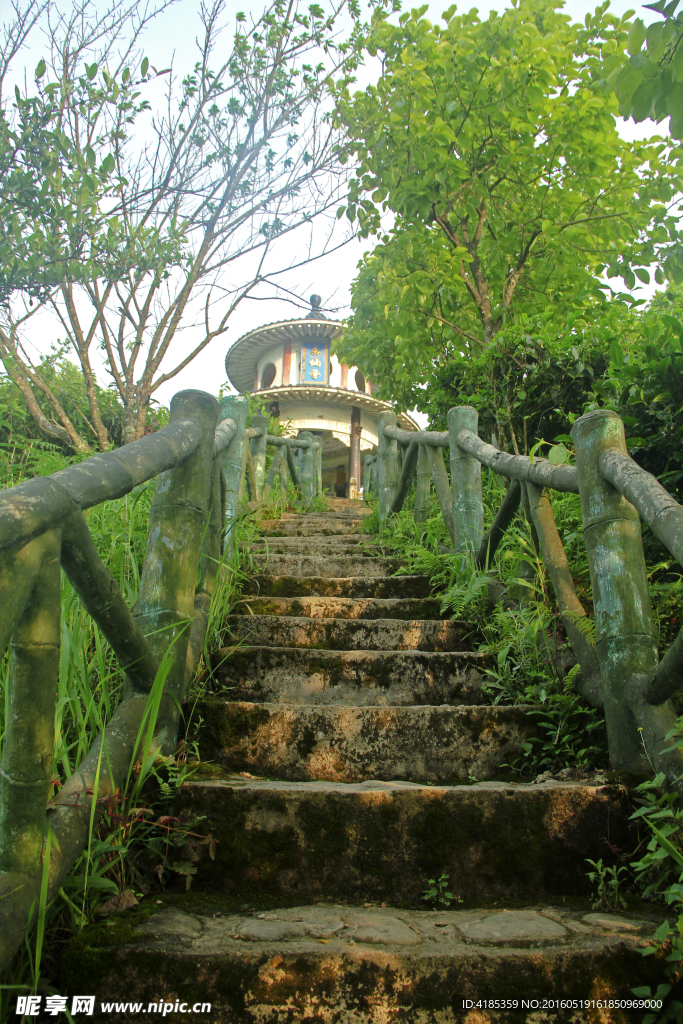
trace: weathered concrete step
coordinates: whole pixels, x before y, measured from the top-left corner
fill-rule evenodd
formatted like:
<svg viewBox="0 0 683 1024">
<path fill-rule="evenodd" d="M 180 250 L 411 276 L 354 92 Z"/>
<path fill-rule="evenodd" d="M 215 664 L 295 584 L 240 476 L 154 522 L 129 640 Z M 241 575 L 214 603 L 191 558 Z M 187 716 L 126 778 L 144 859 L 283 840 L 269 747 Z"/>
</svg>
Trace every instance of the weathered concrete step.
<svg viewBox="0 0 683 1024">
<path fill-rule="evenodd" d="M 379 578 L 392 576 L 403 564 L 400 559 L 367 556 L 324 554 L 308 555 L 294 554 L 252 554 L 251 561 L 254 568 L 269 575 L 297 577 L 325 577 L 342 578 L 358 576 Z"/>
<path fill-rule="evenodd" d="M 248 597 L 239 601 L 237 608 L 247 608 L 256 616 L 295 616 L 322 619 L 330 618 L 368 620 L 389 618 L 396 620 L 438 619 L 440 615 L 440 601 L 435 598 L 362 598 L 303 596 L 299 597 Z"/>
<path fill-rule="evenodd" d="M 244 771 L 292 781 L 317 780 L 356 782 L 373 779 L 450 783 L 489 779 L 522 753 L 522 742 L 534 734 L 537 725 L 527 706 L 461 707 L 355 707 L 267 704 L 205 700 L 196 705 L 202 723 L 198 747 L 202 761 L 216 762 L 232 772 Z"/>
<path fill-rule="evenodd" d="M 207 845 L 193 847 L 197 870 L 193 885 L 204 891 L 231 893 L 246 898 L 293 898 L 303 902 L 324 898 L 419 907 L 427 879 L 449 874 L 449 890 L 469 907 L 501 900 L 523 902 L 590 897 L 593 888 L 586 875 L 586 858 L 613 864 L 612 850 L 632 850 L 638 842 L 629 819 L 632 809 L 625 787 L 553 783 L 518 785 L 491 782 L 470 786 L 423 786 L 402 782 L 367 782 L 355 784 L 324 782 L 267 782 L 241 780 L 190 782 L 180 789 L 177 808 L 185 820 L 207 815 L 196 831 L 210 833 L 218 840 L 213 861 Z"/>
<path fill-rule="evenodd" d="M 328 553 L 332 552 L 347 555 L 381 554 L 382 548 L 380 544 L 372 543 L 372 538 L 359 534 L 341 534 L 336 536 L 304 537 L 281 537 L 259 536 L 250 544 L 242 544 L 242 549 L 260 553 L 267 551 L 288 554 L 301 552 L 310 554 L 320 552 Z"/>
<path fill-rule="evenodd" d="M 360 522 L 350 524 L 329 522 L 325 525 L 320 524 L 312 525 L 303 525 L 295 523 L 283 523 L 279 521 L 273 521 L 261 530 L 261 536 L 281 538 L 296 537 L 326 537 L 347 536 L 353 533 L 362 536 Z"/>
<path fill-rule="evenodd" d="M 372 705 L 484 705 L 491 699 L 482 691 L 485 670 L 491 663 L 490 656 L 477 653 L 433 653 L 409 651 L 326 651 L 311 649 L 242 646 L 235 649 L 223 648 L 213 654 L 215 676 L 225 686 L 231 688 L 231 695 L 236 699 L 260 703 Z"/>
<path fill-rule="evenodd" d="M 449 652 L 469 651 L 476 647 L 483 637 L 471 623 L 437 620 L 399 620 L 391 618 L 373 620 L 342 618 L 311 618 L 304 616 L 279 616 L 275 614 L 261 615 L 238 615 L 230 617 L 228 624 L 235 642 L 243 641 L 251 645 L 324 649 L 329 650 L 405 650 Z"/>
<path fill-rule="evenodd" d="M 237 908 L 231 901 L 203 901 L 192 895 L 153 902 L 151 897 L 118 918 L 86 927 L 70 944 L 63 956 L 60 991 L 69 996 L 86 992 L 96 996 L 93 1020 L 111 1020 L 101 1004 L 116 999 L 141 1004 L 116 1019 L 137 1024 L 144 1012 L 152 1020 L 212 1004 L 205 1017 L 218 1024 L 286 1024 L 296 1021 L 342 1024 L 405 1022 L 412 1024 L 488 1024 L 552 1021 L 556 1024 L 629 1024 L 636 1019 L 630 1010 L 542 1011 L 543 1000 L 590 998 L 597 1000 L 631 999 L 634 985 L 657 987 L 662 972 L 658 959 L 640 953 L 661 918 L 639 911 L 611 915 L 536 903 L 524 909 L 410 911 L 389 907 L 355 907 L 341 903 L 258 910 Z M 467 1011 L 468 1004 L 483 997 L 516 1000 L 516 1012 Z"/>
<path fill-rule="evenodd" d="M 364 509 L 355 509 L 346 511 L 335 511 L 323 513 L 286 513 L 280 516 L 279 521 L 283 523 L 316 523 L 324 524 L 328 522 L 364 522 L 370 512 Z"/>
<path fill-rule="evenodd" d="M 242 593 L 246 595 L 255 594 L 262 596 L 283 597 L 299 597 L 310 595 L 325 597 L 364 598 L 428 598 L 432 590 L 429 578 L 425 576 L 351 577 L 343 578 L 312 576 L 275 575 L 263 573 L 255 576 L 245 582 Z"/>
</svg>

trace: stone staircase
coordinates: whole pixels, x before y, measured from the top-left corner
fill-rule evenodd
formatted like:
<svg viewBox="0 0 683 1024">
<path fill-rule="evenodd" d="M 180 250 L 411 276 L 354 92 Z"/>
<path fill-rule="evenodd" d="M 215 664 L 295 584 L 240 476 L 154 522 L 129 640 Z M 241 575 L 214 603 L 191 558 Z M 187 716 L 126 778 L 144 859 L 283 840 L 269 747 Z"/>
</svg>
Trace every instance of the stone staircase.
<svg viewBox="0 0 683 1024">
<path fill-rule="evenodd" d="M 202 771 L 182 788 L 180 814 L 186 821 L 202 817 L 198 830 L 212 838 L 193 847 L 191 892 L 145 900 L 134 910 L 83 932 L 64 957 L 64 979 L 71 991 L 96 991 L 105 999 L 125 990 L 127 1000 L 213 1003 L 209 1020 L 233 1024 L 443 1022 L 633 1021 L 627 1011 L 590 1007 L 543 1010 L 543 1000 L 629 997 L 631 986 L 661 981 L 660 967 L 637 950 L 658 920 L 641 909 L 618 915 L 591 912 L 585 858 L 613 862 L 613 851 L 634 849 L 628 793 L 621 786 L 547 781 L 532 785 L 506 781 L 505 767 L 534 726 L 524 707 L 487 706 L 482 684 L 487 665 L 471 625 L 442 620 L 425 578 L 393 575 L 400 566 L 360 532 L 367 510 L 362 503 L 336 500 L 327 514 L 288 515 L 268 527 L 250 552 L 255 573 L 230 624 L 234 645 L 215 654 L 214 674 L 230 690 L 199 705 Z M 429 881 L 446 873 L 454 900 L 431 910 L 421 897 Z M 504 1009 L 469 1005 L 484 1000 L 518 1000 Z"/>
</svg>

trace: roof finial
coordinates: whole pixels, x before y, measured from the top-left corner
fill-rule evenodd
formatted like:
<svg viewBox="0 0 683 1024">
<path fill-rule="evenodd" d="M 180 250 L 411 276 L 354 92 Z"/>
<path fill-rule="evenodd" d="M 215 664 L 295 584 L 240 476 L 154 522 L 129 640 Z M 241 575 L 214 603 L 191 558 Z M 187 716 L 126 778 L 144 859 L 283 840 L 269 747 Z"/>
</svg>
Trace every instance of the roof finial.
<svg viewBox="0 0 683 1024">
<path fill-rule="evenodd" d="M 310 297 L 311 308 L 312 306 L 311 312 L 307 314 L 306 319 L 321 320 L 328 319 L 320 312 L 321 296 L 313 293 Z"/>
</svg>

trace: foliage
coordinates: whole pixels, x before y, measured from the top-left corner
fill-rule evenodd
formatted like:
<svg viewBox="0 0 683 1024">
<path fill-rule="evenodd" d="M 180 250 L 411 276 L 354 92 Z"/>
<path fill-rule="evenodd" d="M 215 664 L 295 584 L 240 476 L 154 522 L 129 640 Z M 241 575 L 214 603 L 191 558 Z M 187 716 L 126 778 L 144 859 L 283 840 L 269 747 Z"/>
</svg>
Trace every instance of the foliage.
<svg viewBox="0 0 683 1024">
<path fill-rule="evenodd" d="M 433 904 L 435 911 L 438 906 L 448 908 L 454 902 L 463 903 L 462 897 L 456 897 L 448 890 L 449 880 L 449 874 L 442 873 L 438 879 L 429 879 L 428 884 L 429 888 L 425 890 L 421 898 L 423 900 Z"/>
<path fill-rule="evenodd" d="M 609 86 L 613 88 L 619 103 L 619 112 L 624 118 L 632 117 L 636 123 L 649 119 L 659 122 L 670 116 L 669 132 L 674 139 L 683 139 L 683 12 L 676 13 L 680 0 L 658 0 L 644 6 L 660 15 L 663 20 L 654 22 L 646 27 L 642 19 L 638 17 L 630 27 L 627 46 L 628 55 L 612 54 L 606 56 L 603 72 Z M 677 274 L 674 279 L 680 281 Z"/>
<path fill-rule="evenodd" d="M 587 873 L 589 881 L 597 886 L 593 901 L 594 910 L 615 911 L 628 906 L 627 901 L 619 890 L 625 881 L 621 876 L 627 874 L 627 868 L 614 865 L 608 867 L 604 865 L 602 859 L 595 861 L 586 858 L 586 862 L 594 869 Z"/>
<path fill-rule="evenodd" d="M 628 143 L 619 136 L 614 121 L 616 101 L 603 87 L 601 55 L 623 52 L 630 24 L 609 14 L 604 4 L 581 26 L 545 0 L 526 0 L 481 22 L 475 9 L 461 16 L 448 9 L 443 27 L 433 26 L 424 18 L 424 6 L 400 17 L 398 26 L 378 15 L 368 47 L 383 60 L 379 82 L 352 96 L 348 88 L 339 94 L 337 115 L 350 137 L 345 153 L 358 159 L 346 212 L 359 224 L 360 234 L 381 233 L 380 244 L 361 264 L 353 295 L 354 314 L 338 349 L 347 362 L 356 362 L 385 386 L 384 396 L 408 405 L 406 389 L 429 378 L 432 366 L 447 366 L 487 347 L 503 326 L 513 321 L 515 309 L 532 319 L 550 309 L 565 319 L 600 301 L 603 275 L 623 278 L 628 288 L 650 279 L 650 264 L 673 265 L 678 232 L 675 208 L 680 187 L 679 151 L 661 142 Z M 391 211 L 394 225 L 382 235 L 382 211 Z"/>
<path fill-rule="evenodd" d="M 138 100 L 141 80 L 127 68 L 114 77 L 94 63 L 68 81 L 42 82 L 48 66 L 42 58 L 35 69 L 35 94 L 25 95 L 15 86 L 14 108 L 0 107 L 0 305 L 6 305 L 16 290 L 41 300 L 61 281 L 84 281 L 94 277 L 115 275 L 145 258 L 145 249 L 127 234 L 125 222 L 105 212 L 125 185 L 106 136 L 90 137 L 82 148 L 65 132 L 64 112 L 67 102 L 76 110 L 84 112 L 114 104 L 122 124 L 131 123 L 147 104 Z M 21 21 L 13 27 L 17 38 L 25 35 Z M 37 4 L 28 4 L 28 12 L 36 12 Z"/>
<path fill-rule="evenodd" d="M 38 365 L 37 369 L 72 421 L 77 423 L 91 442 L 96 439 L 89 421 L 89 407 L 82 374 L 73 363 L 65 359 L 45 359 Z M 30 414 L 20 390 L 8 376 L 0 376 L 0 443 L 5 448 L 19 442 L 31 441 L 45 444 L 44 435 Z M 97 387 L 98 404 L 113 447 L 123 444 L 123 410 L 114 392 Z M 42 394 L 38 393 L 36 400 L 46 416 L 51 414 L 49 403 Z M 149 421 L 153 422 L 154 413 L 150 410 Z M 65 447 L 57 441 L 59 448 Z"/>
<path fill-rule="evenodd" d="M 637 319 L 634 333 L 613 339 L 608 346 L 609 364 L 606 372 L 595 381 L 585 409 L 611 408 L 618 412 L 625 424 L 629 451 L 640 464 L 659 479 L 666 488 L 676 495 L 683 494 L 683 429 L 680 424 L 680 409 L 683 404 L 683 326 L 678 319 L 656 308 Z"/>
<path fill-rule="evenodd" d="M 683 1005 L 674 995 L 679 988 L 683 958 L 683 814 L 675 794 L 664 789 L 665 778 L 660 774 L 643 783 L 636 790 L 637 801 L 640 805 L 633 815 L 634 820 L 643 822 L 647 827 L 649 834 L 644 853 L 630 865 L 635 872 L 637 882 L 645 898 L 665 903 L 677 917 L 673 924 L 667 918 L 654 934 L 655 942 L 642 950 L 644 956 L 658 955 L 664 959 L 666 982 L 658 986 L 656 994 L 648 988 L 634 990 L 635 994 L 648 998 L 658 997 L 666 1000 L 662 1015 L 650 1014 L 643 1020 L 651 1024 L 675 1021 L 679 1024 L 683 1017 Z M 679 719 L 667 738 L 680 748 L 683 741 L 683 719 Z"/>
</svg>

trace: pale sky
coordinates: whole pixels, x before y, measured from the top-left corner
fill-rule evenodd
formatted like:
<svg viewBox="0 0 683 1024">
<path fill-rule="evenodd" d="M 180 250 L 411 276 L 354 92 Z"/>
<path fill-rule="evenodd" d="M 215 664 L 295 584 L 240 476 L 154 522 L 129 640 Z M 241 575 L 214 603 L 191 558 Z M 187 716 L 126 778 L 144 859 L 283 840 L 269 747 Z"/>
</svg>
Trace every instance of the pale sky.
<svg viewBox="0 0 683 1024">
<path fill-rule="evenodd" d="M 234 313 L 227 333 L 217 339 L 190 365 L 156 392 L 155 397 L 166 405 L 175 392 L 184 388 L 198 388 L 216 393 L 225 380 L 224 359 L 228 347 L 244 333 L 264 324 L 301 315 L 292 304 L 274 299 L 255 301 L 246 299 Z M 313 292 L 321 293 L 324 306 L 337 311 L 329 314 L 341 319 L 349 313 L 350 287 L 357 264 L 364 252 L 372 248 L 368 240 L 353 240 L 338 251 L 287 275 L 282 280 L 286 287 L 304 300 Z M 178 0 L 169 11 L 159 17 L 148 31 L 143 45 L 151 64 L 160 69 L 172 65 L 179 73 L 189 70 L 196 59 L 193 43 L 202 30 L 198 15 L 199 0 Z M 263 7 L 252 0 L 228 0 L 227 13 L 229 23 L 237 10 L 258 14 Z M 641 137 L 664 131 L 647 122 L 643 125 L 623 124 L 622 131 L 627 138 Z M 595 9 L 595 3 L 569 0 L 564 8 L 573 18 L 583 21 L 586 13 Z M 39 48 L 34 45 L 26 53 L 25 61 L 30 77 L 40 55 Z M 504 4 L 483 2 L 460 7 L 465 10 L 475 5 L 485 17 L 491 9 L 501 9 Z M 614 0 L 610 8 L 619 15 L 634 9 L 622 0 Z M 433 2 L 427 14 L 435 22 L 447 4 Z M 191 344 L 193 331 L 189 328 L 179 341 L 180 351 Z M 0 0 L 0 21 L 11 14 L 8 0 Z M 44 342 L 45 332 L 40 331 L 40 338 L 32 331 L 31 341 L 37 350 Z M 647 23 L 655 16 L 640 7 L 637 12 Z M 103 385 L 108 384 L 108 377 L 100 372 L 98 376 Z M 305 245 L 302 238 L 294 245 Z"/>
</svg>

